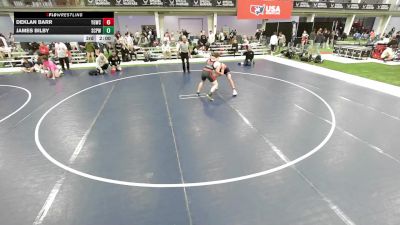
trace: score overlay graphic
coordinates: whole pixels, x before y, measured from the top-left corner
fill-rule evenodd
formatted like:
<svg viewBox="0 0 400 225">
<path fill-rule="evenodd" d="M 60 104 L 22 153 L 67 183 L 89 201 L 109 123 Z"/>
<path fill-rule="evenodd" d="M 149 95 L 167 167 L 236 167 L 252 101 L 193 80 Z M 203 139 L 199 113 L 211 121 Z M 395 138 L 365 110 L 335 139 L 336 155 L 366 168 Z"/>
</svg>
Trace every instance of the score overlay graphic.
<svg viewBox="0 0 400 225">
<path fill-rule="evenodd" d="M 31 42 L 35 41 L 54 42 L 59 41 L 66 42 L 70 42 L 74 41 L 79 42 L 87 42 L 91 41 L 96 42 L 104 42 L 111 41 L 114 34 L 114 12 L 14 12 L 14 33 L 17 41 L 27 41 Z"/>
</svg>

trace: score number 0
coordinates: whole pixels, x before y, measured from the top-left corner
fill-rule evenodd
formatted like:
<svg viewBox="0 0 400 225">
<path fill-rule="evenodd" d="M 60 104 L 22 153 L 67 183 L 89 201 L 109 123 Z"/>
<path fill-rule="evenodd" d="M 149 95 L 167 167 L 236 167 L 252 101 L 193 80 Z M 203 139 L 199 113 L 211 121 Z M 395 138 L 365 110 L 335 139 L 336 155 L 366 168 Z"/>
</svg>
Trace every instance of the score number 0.
<svg viewBox="0 0 400 225">
<path fill-rule="evenodd" d="M 114 18 L 103 18 L 103 26 L 114 26 Z"/>
<path fill-rule="evenodd" d="M 114 34 L 114 18 L 103 18 L 103 34 L 110 35 L 110 34 Z"/>
</svg>

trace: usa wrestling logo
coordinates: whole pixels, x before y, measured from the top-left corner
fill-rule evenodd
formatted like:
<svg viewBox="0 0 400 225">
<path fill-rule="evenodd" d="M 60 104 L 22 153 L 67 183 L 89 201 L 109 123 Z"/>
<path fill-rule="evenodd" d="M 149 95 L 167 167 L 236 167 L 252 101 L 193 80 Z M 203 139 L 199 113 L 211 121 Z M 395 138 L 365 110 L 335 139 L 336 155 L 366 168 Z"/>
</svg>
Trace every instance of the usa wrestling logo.
<svg viewBox="0 0 400 225">
<path fill-rule="evenodd" d="M 280 6 L 278 5 L 251 5 L 250 8 L 250 12 L 255 15 L 257 16 L 262 15 L 280 15 L 281 13 Z"/>
<path fill-rule="evenodd" d="M 255 15 L 257 16 L 262 15 L 264 14 L 265 6 L 261 5 L 250 5 L 250 12 Z"/>
</svg>

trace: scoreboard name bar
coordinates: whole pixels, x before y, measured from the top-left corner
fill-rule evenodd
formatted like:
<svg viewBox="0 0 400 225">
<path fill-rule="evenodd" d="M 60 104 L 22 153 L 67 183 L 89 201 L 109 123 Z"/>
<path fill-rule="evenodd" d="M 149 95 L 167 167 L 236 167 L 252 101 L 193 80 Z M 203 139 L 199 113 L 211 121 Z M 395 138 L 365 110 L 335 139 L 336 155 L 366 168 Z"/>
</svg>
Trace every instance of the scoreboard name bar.
<svg viewBox="0 0 400 225">
<path fill-rule="evenodd" d="M 57 19 L 39 18 L 41 19 L 23 18 L 17 18 L 19 19 L 14 19 L 14 25 L 17 26 L 36 26 L 34 27 L 41 26 L 104 26 L 109 26 L 112 24 L 103 19 L 83 19 L 79 18 L 75 19 L 67 19 L 61 18 Z"/>
</svg>

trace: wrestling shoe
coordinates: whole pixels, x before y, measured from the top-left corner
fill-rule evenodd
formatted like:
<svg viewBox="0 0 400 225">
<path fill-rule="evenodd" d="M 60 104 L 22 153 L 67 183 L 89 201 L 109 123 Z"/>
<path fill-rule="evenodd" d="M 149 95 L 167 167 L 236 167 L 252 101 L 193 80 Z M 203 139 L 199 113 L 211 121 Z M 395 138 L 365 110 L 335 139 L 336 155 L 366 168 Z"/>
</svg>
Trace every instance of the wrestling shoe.
<svg viewBox="0 0 400 225">
<path fill-rule="evenodd" d="M 232 96 L 235 97 L 236 97 L 238 93 L 237 93 L 236 89 L 233 89 L 233 91 Z"/>
<path fill-rule="evenodd" d="M 212 94 L 210 93 L 211 94 L 207 94 L 206 96 L 209 100 L 210 101 L 214 101 L 213 97 L 212 99 Z"/>
</svg>

